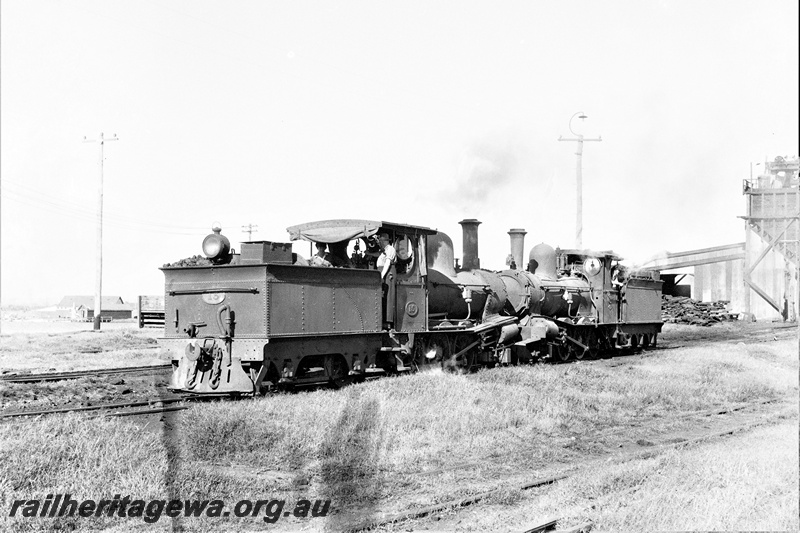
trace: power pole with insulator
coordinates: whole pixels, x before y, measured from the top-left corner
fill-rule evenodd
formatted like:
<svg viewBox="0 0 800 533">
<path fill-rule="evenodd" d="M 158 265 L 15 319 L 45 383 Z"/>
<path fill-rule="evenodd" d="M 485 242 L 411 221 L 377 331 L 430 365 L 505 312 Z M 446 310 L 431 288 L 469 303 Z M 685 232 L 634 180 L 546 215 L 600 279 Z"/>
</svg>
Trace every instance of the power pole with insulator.
<svg viewBox="0 0 800 533">
<path fill-rule="evenodd" d="M 257 230 L 258 225 L 249 224 L 245 226 L 243 224 L 242 228 L 242 232 L 248 234 L 248 241 L 252 241 L 252 235 L 253 231 Z"/>
<path fill-rule="evenodd" d="M 83 143 L 92 143 L 97 142 L 99 146 L 99 160 L 98 164 L 99 170 L 98 209 L 97 241 L 96 244 L 96 285 L 94 306 L 93 329 L 99 332 L 100 328 L 100 318 L 102 302 L 102 231 L 103 209 L 103 181 L 104 143 L 108 141 L 114 141 L 118 140 L 116 134 L 111 138 L 106 139 L 101 131 L 98 139 L 88 139 L 84 136 Z"/>
</svg>

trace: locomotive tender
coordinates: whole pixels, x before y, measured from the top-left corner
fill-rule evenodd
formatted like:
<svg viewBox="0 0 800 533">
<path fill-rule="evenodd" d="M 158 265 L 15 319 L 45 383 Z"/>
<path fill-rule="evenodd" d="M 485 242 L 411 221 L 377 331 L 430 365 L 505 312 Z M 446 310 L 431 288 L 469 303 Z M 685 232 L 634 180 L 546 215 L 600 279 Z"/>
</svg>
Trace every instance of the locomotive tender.
<svg viewBox="0 0 800 533">
<path fill-rule="evenodd" d="M 416 370 L 434 365 L 460 371 L 499 364 L 522 364 L 545 358 L 563 361 L 606 354 L 615 350 L 654 346 L 661 328 L 661 283 L 656 272 L 626 273 L 614 253 L 583 250 L 556 250 L 543 243 L 532 248 L 526 270 L 512 268 L 498 272 L 479 269 L 477 220 L 463 220 L 464 257 L 461 269 L 455 264 L 452 240 L 445 234 L 425 227 L 371 220 L 329 220 L 287 227 L 291 239 L 327 244 L 338 268 L 321 268 L 292 253 L 290 243 L 244 242 L 240 253 L 234 254 L 219 227 L 202 242 L 206 259 L 187 266 L 185 261 L 163 267 L 165 278 L 165 335 L 158 342 L 169 350 L 174 363 L 170 389 L 198 393 L 262 393 L 271 388 L 324 383 L 339 385 L 370 376 Z M 386 302 L 380 272 L 369 262 L 376 255 L 375 236 L 386 232 L 398 253 L 397 274 L 392 280 L 396 294 L 393 325 L 385 324 Z M 522 264 L 524 230 L 510 230 L 516 265 Z"/>
</svg>

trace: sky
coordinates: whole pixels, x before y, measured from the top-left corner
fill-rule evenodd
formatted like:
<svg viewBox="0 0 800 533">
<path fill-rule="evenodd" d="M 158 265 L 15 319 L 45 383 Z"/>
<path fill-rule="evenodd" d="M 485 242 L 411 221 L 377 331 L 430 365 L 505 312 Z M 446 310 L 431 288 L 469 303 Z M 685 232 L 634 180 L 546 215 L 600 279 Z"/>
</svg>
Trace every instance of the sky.
<svg viewBox="0 0 800 533">
<path fill-rule="evenodd" d="M 83 141 L 117 135 L 118 141 L 104 143 L 103 293 L 133 301 L 137 295 L 163 293 L 161 265 L 201 253 L 201 242 L 217 220 L 236 249 L 248 237 L 241 226 L 258 225 L 252 239 L 288 242 L 287 226 L 333 218 L 376 219 L 431 227 L 450 234 L 461 257 L 461 219 L 481 219 L 479 254 L 483 268 L 502 269 L 509 250 L 508 229 L 526 229 L 526 252 L 539 241 L 570 249 L 575 243 L 576 143 L 557 141 L 578 134 L 603 141 L 583 143 L 583 246 L 594 249 L 613 249 L 634 264 L 662 251 L 680 251 L 744 241 L 742 182 L 767 159 L 798 154 L 798 3 L 794 0 L 444 1 L 354 1 L 4 0 L 0 7 L 0 304 L 53 306 L 65 295 L 95 293 L 99 144 Z M 308 243 L 297 243 L 294 251 L 308 254 Z"/>
</svg>

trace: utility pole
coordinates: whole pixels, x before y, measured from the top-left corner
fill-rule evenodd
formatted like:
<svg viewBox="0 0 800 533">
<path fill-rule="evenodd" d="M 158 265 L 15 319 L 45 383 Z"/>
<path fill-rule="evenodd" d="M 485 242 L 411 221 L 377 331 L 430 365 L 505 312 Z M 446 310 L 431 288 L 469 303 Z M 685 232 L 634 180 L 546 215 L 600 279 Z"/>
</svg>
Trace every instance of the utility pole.
<svg viewBox="0 0 800 533">
<path fill-rule="evenodd" d="M 248 233 L 248 241 L 251 241 L 253 231 L 257 229 L 258 225 L 249 224 L 245 226 L 243 224 L 242 229 L 243 233 Z"/>
<path fill-rule="evenodd" d="M 100 330 L 100 319 L 102 300 L 102 231 L 103 209 L 103 183 L 104 143 L 108 141 L 114 141 L 118 140 L 116 134 L 111 138 L 106 139 L 101 131 L 98 139 L 88 139 L 84 136 L 83 143 L 92 143 L 97 142 L 99 146 L 99 163 L 98 161 L 99 173 L 98 204 L 98 219 L 96 245 L 96 285 L 94 307 L 93 328 L 96 332 Z"/>
<path fill-rule="evenodd" d="M 576 233 L 575 246 L 578 250 L 582 248 L 582 163 L 583 141 L 602 141 L 602 137 L 585 139 L 582 134 L 577 134 L 572 130 L 571 125 L 572 120 L 577 116 L 582 120 L 588 117 L 582 112 L 577 112 L 570 118 L 569 125 L 569 130 L 577 137 L 573 138 L 565 138 L 559 137 L 557 141 L 574 141 L 578 143 L 578 148 L 576 154 L 577 158 L 576 169 L 577 195 L 576 224 Z"/>
</svg>

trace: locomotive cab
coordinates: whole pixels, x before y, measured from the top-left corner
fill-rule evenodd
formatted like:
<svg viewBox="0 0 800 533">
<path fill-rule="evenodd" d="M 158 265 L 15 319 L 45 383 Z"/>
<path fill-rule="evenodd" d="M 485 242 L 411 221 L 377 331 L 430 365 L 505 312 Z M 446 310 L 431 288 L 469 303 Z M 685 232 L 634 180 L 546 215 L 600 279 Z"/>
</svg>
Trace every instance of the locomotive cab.
<svg viewBox="0 0 800 533">
<path fill-rule="evenodd" d="M 368 271 L 373 274 L 380 285 L 380 271 L 375 263 L 381 252 L 377 236 L 384 234 L 389 235 L 389 242 L 397 252 L 396 277 L 386 280 L 384 286 L 392 283 L 393 287 L 383 287 L 381 292 L 395 291 L 394 302 L 388 302 L 384 293 L 381 297 L 381 315 L 382 325 L 391 323 L 395 331 L 403 333 L 425 331 L 427 324 L 427 307 L 426 280 L 428 275 L 426 260 L 426 244 L 428 236 L 436 234 L 435 230 L 422 227 L 380 221 L 358 220 L 328 220 L 308 223 L 287 228 L 292 241 L 303 240 L 312 243 L 325 243 L 337 258 L 347 258 L 341 267 Z"/>
</svg>

